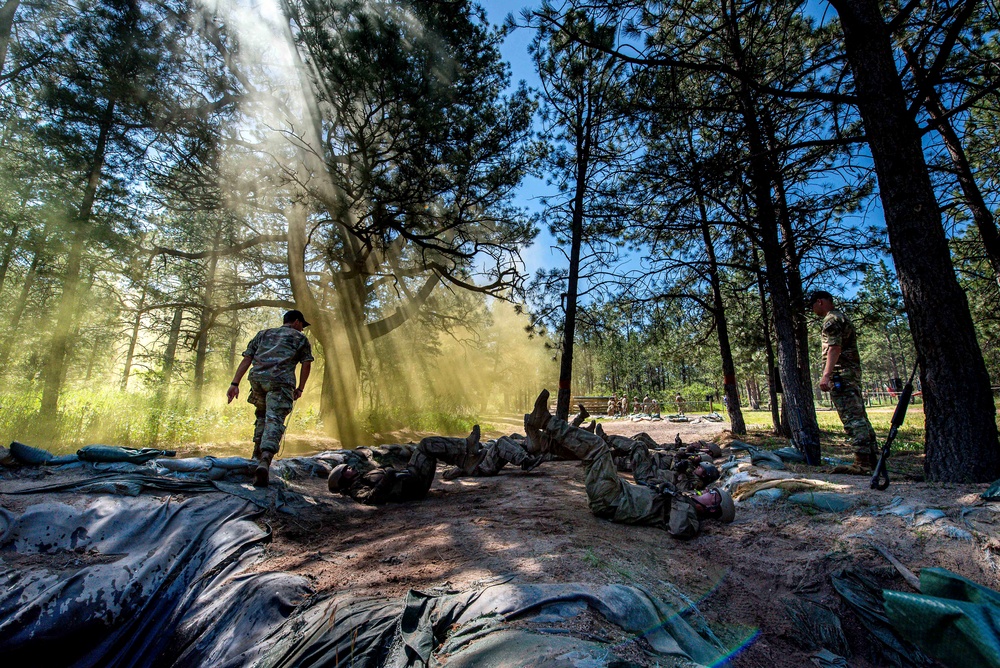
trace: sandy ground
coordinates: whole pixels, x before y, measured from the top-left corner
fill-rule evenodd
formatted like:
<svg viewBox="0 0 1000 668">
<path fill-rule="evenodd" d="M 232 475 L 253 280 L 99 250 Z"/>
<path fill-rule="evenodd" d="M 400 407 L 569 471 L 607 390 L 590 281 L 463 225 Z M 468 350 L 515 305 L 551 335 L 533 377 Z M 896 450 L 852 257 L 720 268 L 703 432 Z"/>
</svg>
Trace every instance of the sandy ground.
<svg viewBox="0 0 1000 668">
<path fill-rule="evenodd" d="M 800 598 L 826 606 L 840 616 L 850 648 L 851 667 L 882 665 L 862 625 L 830 585 L 830 573 L 855 564 L 870 570 L 884 587 L 910 591 L 901 576 L 870 546 L 880 542 L 913 571 L 939 565 L 990 587 L 998 587 L 992 510 L 978 499 L 982 486 L 938 485 L 919 482 L 920 459 L 901 457 L 893 460 L 893 484 L 884 492 L 868 490 L 868 478 L 810 471 L 808 475 L 848 486 L 862 498 L 860 508 L 840 514 L 820 512 L 783 502 L 765 506 L 751 502 L 738 505 L 737 520 L 729 526 L 707 521 L 699 538 L 677 541 L 658 528 L 618 526 L 589 513 L 580 463 L 552 461 L 529 473 L 507 469 L 497 477 L 435 482 L 427 499 L 417 503 L 368 508 L 327 492 L 321 479 L 305 483 L 320 502 L 312 514 L 294 519 L 272 513 L 268 518 L 276 533 L 259 570 L 285 570 L 308 576 L 318 591 L 351 591 L 360 596 L 400 596 L 410 588 L 425 589 L 442 585 L 462 589 L 507 573 L 527 583 L 561 582 L 618 583 L 640 586 L 669 601 L 677 588 L 695 601 L 716 634 L 734 652 L 729 666 L 806 667 L 814 647 L 789 619 L 788 606 Z M 713 439 L 727 444 L 726 423 L 606 422 L 608 433 L 632 434 L 644 430 L 658 441 Z M 947 517 L 930 525 L 916 526 L 912 517 L 874 515 L 900 496 L 908 506 L 941 508 Z M 957 540 L 946 535 L 947 525 L 976 530 L 973 540 Z M 824 454 L 848 454 L 826 446 Z M 747 441 L 763 440 L 765 434 L 749 435 Z"/>
</svg>

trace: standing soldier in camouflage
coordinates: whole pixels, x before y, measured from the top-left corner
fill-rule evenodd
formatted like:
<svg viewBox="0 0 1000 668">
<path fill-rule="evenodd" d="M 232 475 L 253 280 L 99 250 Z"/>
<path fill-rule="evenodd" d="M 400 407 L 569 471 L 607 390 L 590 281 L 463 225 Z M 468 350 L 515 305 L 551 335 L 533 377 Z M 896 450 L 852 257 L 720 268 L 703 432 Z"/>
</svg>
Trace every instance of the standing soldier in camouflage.
<svg viewBox="0 0 1000 668">
<path fill-rule="evenodd" d="M 313 358 L 309 341 L 301 331 L 310 325 L 299 310 L 289 310 L 283 317 L 283 326 L 259 331 L 249 343 L 227 393 L 229 404 L 239 396 L 239 383 L 252 364 L 249 379 L 251 390 L 247 401 L 255 407 L 254 451 L 253 458 L 258 461 L 254 484 L 261 487 L 268 486 L 270 464 L 279 447 L 285 428 L 284 423 L 293 406 L 293 402 L 301 397 L 310 373 Z M 300 362 L 302 366 L 296 386 L 295 368 Z"/>
<path fill-rule="evenodd" d="M 861 370 L 856 331 L 850 319 L 834 307 L 832 295 L 825 291 L 815 291 L 810 298 L 812 312 L 823 319 L 821 327 L 823 372 L 820 382 L 820 389 L 828 392 L 849 437 L 855 453 L 855 463 L 849 472 L 870 473 L 876 463 L 876 436 L 866 413 L 861 390 Z"/>
</svg>

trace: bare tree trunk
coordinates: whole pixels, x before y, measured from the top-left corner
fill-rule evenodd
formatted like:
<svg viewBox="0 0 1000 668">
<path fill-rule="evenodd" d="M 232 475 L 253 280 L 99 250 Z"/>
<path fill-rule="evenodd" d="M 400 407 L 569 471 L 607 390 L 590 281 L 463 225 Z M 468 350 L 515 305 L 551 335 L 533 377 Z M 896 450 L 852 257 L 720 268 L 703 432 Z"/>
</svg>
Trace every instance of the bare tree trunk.
<svg viewBox="0 0 1000 668">
<path fill-rule="evenodd" d="M 212 251 L 207 268 L 196 345 L 194 394 L 196 405 L 201 404 L 205 379 L 205 371 L 209 332 L 214 323 L 215 315 L 214 305 L 218 259 L 218 250 L 221 239 L 221 230 L 217 229 L 213 238 Z"/>
<path fill-rule="evenodd" d="M 20 4 L 20 0 L 6 0 L 0 9 L 0 75 L 3 75 L 6 57 L 8 51 L 13 22 L 16 11 Z"/>
<path fill-rule="evenodd" d="M 7 237 L 3 254 L 2 259 L 0 259 L 0 293 L 2 293 L 9 267 L 14 251 L 20 239 L 19 231 L 19 226 L 15 224 L 11 226 Z"/>
<path fill-rule="evenodd" d="M 908 110 L 887 27 L 876 0 L 831 0 L 841 19 L 847 55 L 852 68 L 861 113 L 877 173 L 889 240 L 920 364 L 926 428 L 924 473 L 933 481 L 986 483 L 1000 477 L 1000 444 L 997 433 L 996 412 L 988 376 L 965 295 L 956 279 L 937 203 L 925 161 L 918 125 Z"/>
<path fill-rule="evenodd" d="M 40 413 L 50 415 L 56 413 L 64 372 L 64 367 L 75 316 L 82 260 L 88 235 L 87 225 L 90 219 L 106 156 L 107 141 L 114 123 L 115 100 L 111 98 L 108 102 L 100 123 L 98 138 L 82 202 L 72 230 L 70 250 L 63 279 L 63 289 L 58 309 L 50 351 L 44 369 L 44 382 Z"/>
<path fill-rule="evenodd" d="M 559 381 L 556 410 L 556 417 L 563 420 L 568 420 L 570 405 L 575 331 L 578 299 L 580 259 L 582 242 L 584 210 L 591 144 L 589 123 L 576 126 L 576 178 L 574 198 L 571 210 L 571 237 L 569 270 L 566 299 L 566 307 Z"/>
<path fill-rule="evenodd" d="M 127 388 L 139 332 L 147 295 L 145 283 L 142 288 L 140 298 L 132 325 L 132 329 L 129 341 L 120 387 L 121 391 L 125 391 Z"/>
<path fill-rule="evenodd" d="M 719 344 L 723 375 L 723 385 L 727 408 L 733 433 L 741 435 L 746 434 L 746 427 L 741 408 L 734 362 L 727 323 L 716 254 L 710 228 L 708 216 L 701 187 L 700 168 L 696 161 L 692 166 L 693 173 L 696 183 L 702 235 L 709 263 L 709 275 L 713 298 L 712 314 L 714 319 Z"/>
<path fill-rule="evenodd" d="M 31 291 L 37 278 L 38 272 L 47 238 L 48 224 L 43 227 L 42 232 L 32 245 L 32 259 L 23 281 L 21 288 L 9 321 L 10 333 L 5 339 L 0 350 L 0 367 L 6 367 L 11 351 L 19 335 L 19 326 L 28 302 Z"/>
<path fill-rule="evenodd" d="M 286 214 L 288 225 L 288 243 L 287 247 L 289 276 L 293 294 L 297 306 L 312 324 L 310 329 L 321 345 L 323 352 L 323 383 L 321 403 L 321 414 L 326 432 L 340 439 L 344 447 L 356 447 L 363 444 L 362 433 L 356 418 L 359 395 L 359 360 L 351 348 L 349 335 L 344 326 L 327 311 L 320 309 L 309 285 L 305 272 L 306 230 L 307 212 L 304 206 L 297 204 L 290 207 Z"/>
<path fill-rule="evenodd" d="M 784 398 L 788 405 L 788 414 L 793 438 L 810 465 L 818 465 L 821 457 L 818 427 L 810 384 L 804 383 L 799 367 L 796 327 L 793 312 L 794 308 L 788 290 L 787 277 L 783 264 L 783 254 L 778 232 L 779 222 L 772 195 L 775 178 L 768 156 L 768 152 L 757 116 L 757 104 L 750 89 L 745 81 L 739 81 L 738 106 L 745 126 L 749 152 L 749 173 L 752 197 L 757 209 L 757 221 L 773 312 L 778 354 L 778 366 Z M 738 32 L 738 22 L 734 14 L 726 19 L 732 45 L 731 50 L 737 70 L 743 71 L 741 38 Z M 732 8 L 726 5 L 726 9 L 732 13 Z"/>
<path fill-rule="evenodd" d="M 763 271 L 757 270 L 757 277 L 758 290 L 761 309 L 763 336 L 765 344 L 765 350 L 769 396 L 769 404 L 772 420 L 773 429 L 776 434 L 787 437 L 791 435 L 788 431 L 784 430 L 779 409 L 777 388 L 775 382 L 777 376 L 770 324 L 770 318 L 764 282 Z M 759 266 L 759 262 L 756 249 L 754 253 L 755 264 Z"/>
<path fill-rule="evenodd" d="M 168 389 L 173 372 L 176 357 L 176 353 L 183 316 L 184 307 L 175 307 L 163 360 L 163 385 L 164 389 Z"/>
</svg>

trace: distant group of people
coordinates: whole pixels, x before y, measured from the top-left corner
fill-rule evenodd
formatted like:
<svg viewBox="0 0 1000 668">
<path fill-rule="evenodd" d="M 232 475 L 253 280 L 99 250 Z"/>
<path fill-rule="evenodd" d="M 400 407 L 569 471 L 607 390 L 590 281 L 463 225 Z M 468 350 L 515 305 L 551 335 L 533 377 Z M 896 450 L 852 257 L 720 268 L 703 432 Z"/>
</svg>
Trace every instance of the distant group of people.
<svg viewBox="0 0 1000 668">
<path fill-rule="evenodd" d="M 620 417 L 632 414 L 644 414 L 653 417 L 660 417 L 660 404 L 656 399 L 646 395 L 641 401 L 637 393 L 631 401 L 626 393 L 620 398 L 614 392 L 608 402 L 607 413 L 608 417 Z"/>
</svg>

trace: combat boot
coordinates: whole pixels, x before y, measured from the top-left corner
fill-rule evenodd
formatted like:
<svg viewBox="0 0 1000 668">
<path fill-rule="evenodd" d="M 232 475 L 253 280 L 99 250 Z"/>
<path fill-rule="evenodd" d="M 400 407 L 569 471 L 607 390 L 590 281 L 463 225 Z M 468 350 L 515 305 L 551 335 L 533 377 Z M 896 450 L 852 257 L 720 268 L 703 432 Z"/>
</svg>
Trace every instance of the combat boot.
<svg viewBox="0 0 1000 668">
<path fill-rule="evenodd" d="M 601 424 L 597 424 L 595 428 L 595 434 L 601 437 L 605 442 L 610 444 L 610 440 L 607 434 L 603 428 Z"/>
<path fill-rule="evenodd" d="M 274 453 L 267 451 L 263 451 L 260 457 L 258 465 L 255 471 L 254 484 L 257 487 L 267 487 L 269 483 L 269 468 L 273 458 Z"/>
<path fill-rule="evenodd" d="M 532 412 L 524 415 L 524 425 L 526 429 L 531 428 L 538 430 L 543 430 L 547 425 L 552 416 L 548 409 L 548 403 L 550 395 L 548 389 L 543 389 L 535 401 Z"/>
<path fill-rule="evenodd" d="M 522 471 L 529 472 L 538 467 L 546 458 L 546 454 L 537 454 L 539 455 L 528 456 L 520 465 Z"/>
<path fill-rule="evenodd" d="M 584 429 L 589 432 L 591 433 L 595 433 L 595 432 L 597 425 L 596 421 L 591 421 L 591 423 L 587 425 Z"/>
<path fill-rule="evenodd" d="M 473 428 L 466 440 L 466 452 L 460 462 L 460 467 L 463 475 L 472 475 L 475 470 L 479 465 L 485 459 L 487 452 L 486 448 L 481 447 L 480 443 L 481 432 L 480 427 L 477 423 Z"/>
</svg>

